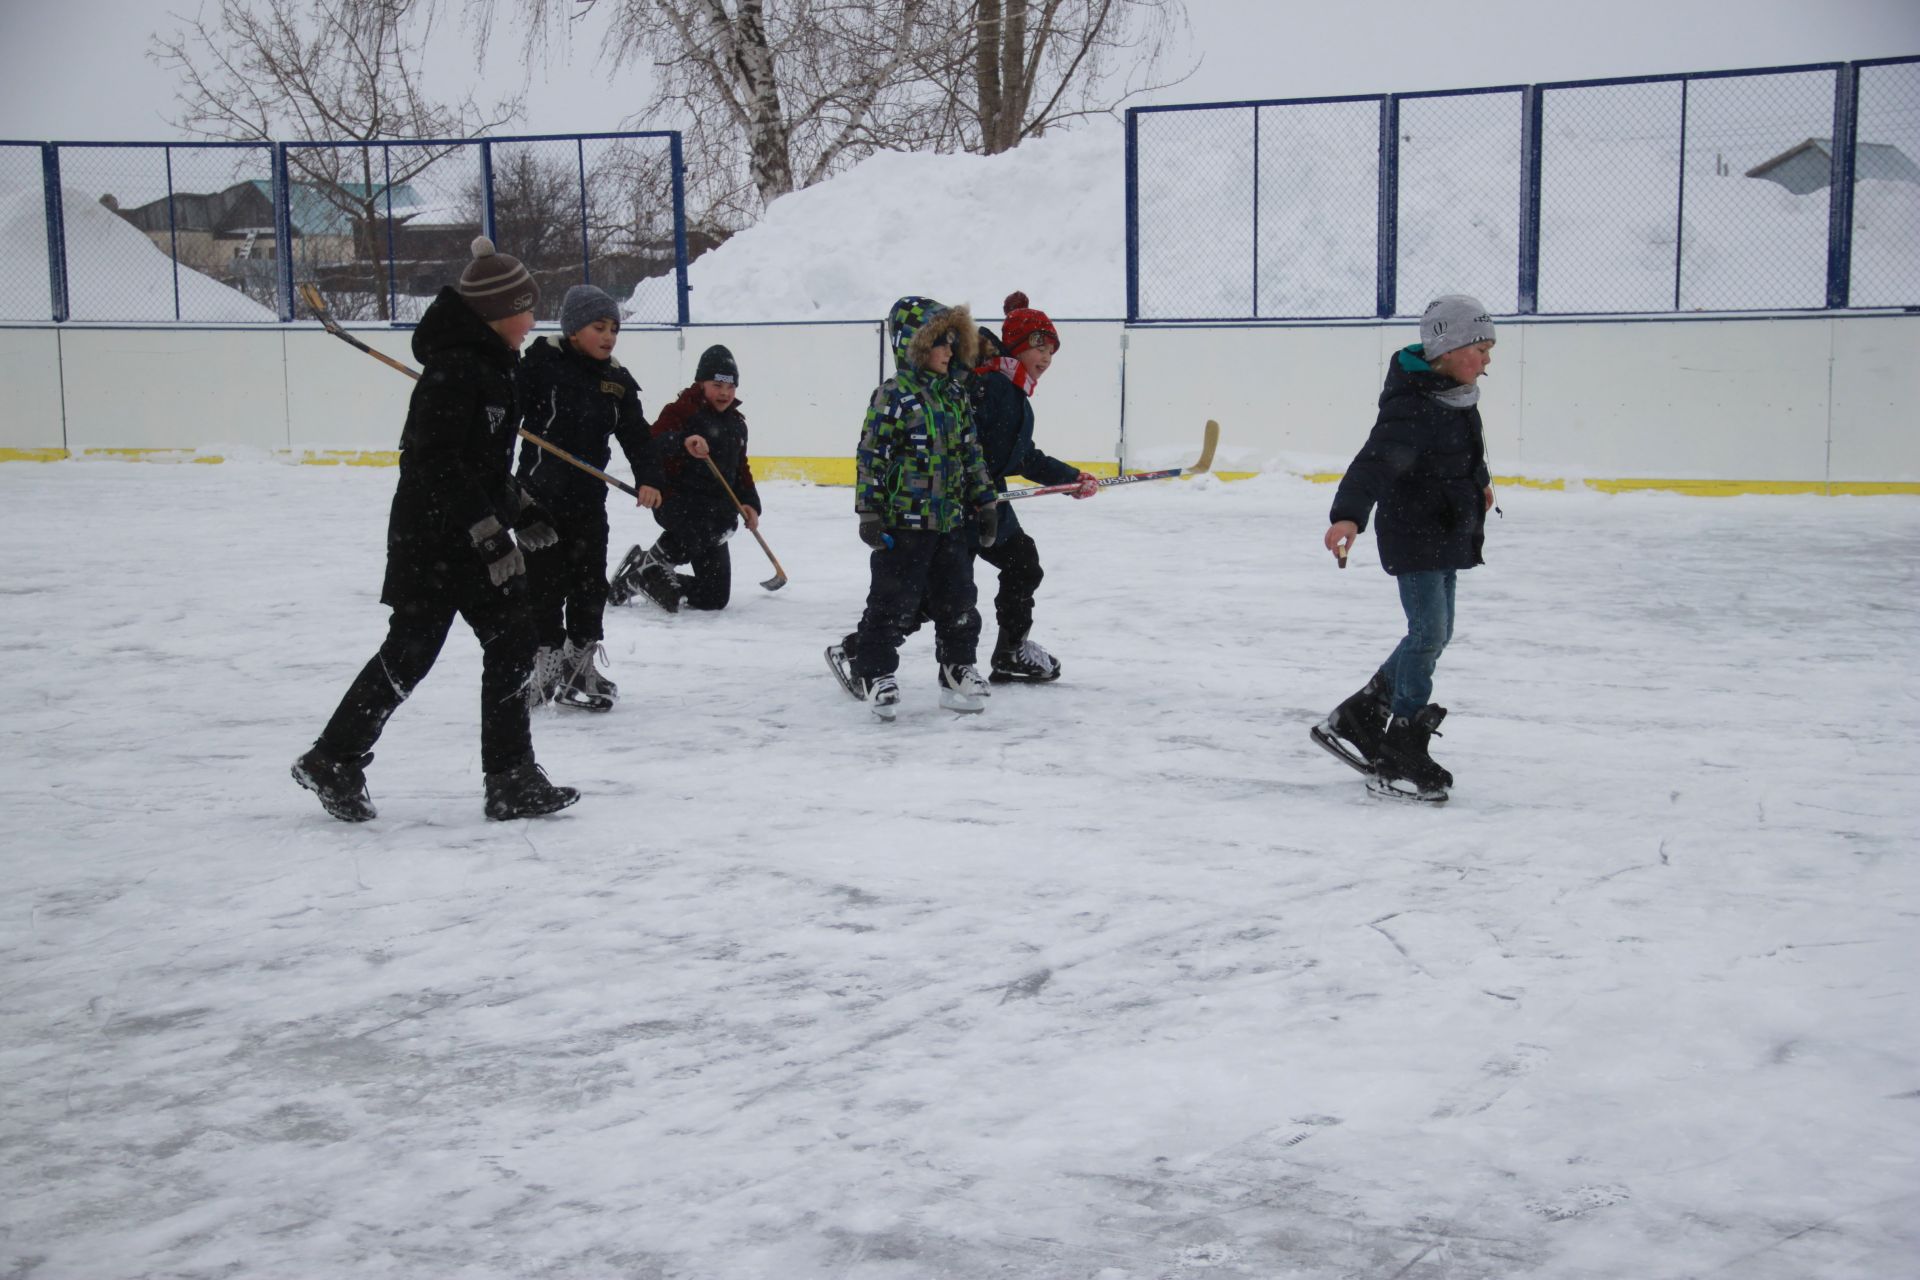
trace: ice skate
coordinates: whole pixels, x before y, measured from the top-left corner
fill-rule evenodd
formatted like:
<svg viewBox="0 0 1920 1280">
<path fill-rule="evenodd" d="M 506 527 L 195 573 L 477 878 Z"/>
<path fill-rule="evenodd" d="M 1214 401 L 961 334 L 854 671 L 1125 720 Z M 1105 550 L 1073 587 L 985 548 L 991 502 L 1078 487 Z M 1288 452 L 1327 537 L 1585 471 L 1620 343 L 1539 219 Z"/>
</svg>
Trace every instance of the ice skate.
<svg viewBox="0 0 1920 1280">
<path fill-rule="evenodd" d="M 526 700 L 529 710 L 534 710 L 554 700 L 563 675 L 562 658 L 560 651 L 551 646 L 542 645 L 536 651 L 525 689 Z"/>
<path fill-rule="evenodd" d="M 976 714 L 985 711 L 991 693 L 988 684 L 971 664 L 942 664 L 939 669 L 940 704 L 943 708 L 964 714 Z"/>
<path fill-rule="evenodd" d="M 825 651 L 826 662 L 843 689 L 855 700 L 865 700 L 858 681 L 851 671 L 851 653 L 854 643 L 854 636 L 850 635 L 841 642 L 829 645 Z"/>
<path fill-rule="evenodd" d="M 889 674 L 875 677 L 866 682 L 862 696 L 874 717 L 884 722 L 892 723 L 897 715 L 899 696 L 898 684 L 895 675 Z"/>
<path fill-rule="evenodd" d="M 684 602 L 684 583 L 671 564 L 655 550 L 648 550 L 639 562 L 633 580 L 639 592 L 668 613 L 678 613 Z"/>
<path fill-rule="evenodd" d="M 336 757 L 317 743 L 293 763 L 290 776 L 302 787 L 316 794 L 327 814 L 346 822 L 363 822 L 376 817 L 376 811 L 367 792 L 364 774 L 365 767 L 373 758 L 372 752 L 348 758 Z"/>
<path fill-rule="evenodd" d="M 1375 773 L 1367 785 L 1370 791 L 1383 797 L 1430 802 L 1445 802 L 1453 780 L 1451 775 L 1432 760 L 1428 752 L 1428 741 L 1446 715 L 1446 708 L 1430 705 L 1420 708 L 1412 717 L 1394 716 L 1388 723 L 1381 745 Z"/>
<path fill-rule="evenodd" d="M 485 813 L 488 820 L 503 821 L 553 813 L 572 805 L 581 797 L 576 789 L 553 785 L 539 765 L 529 758 L 513 769 L 487 774 L 485 778 Z"/>
<path fill-rule="evenodd" d="M 562 708 L 600 712 L 611 710 L 617 699 L 617 687 L 598 672 L 596 660 L 604 656 L 604 648 L 598 642 L 578 649 L 570 642 L 556 661 L 558 675 L 554 685 L 552 701 Z"/>
<path fill-rule="evenodd" d="M 1335 757 L 1362 774 L 1371 776 L 1375 773 L 1387 723 L 1391 691 L 1390 684 L 1382 673 L 1376 672 L 1367 685 L 1343 701 L 1320 723 L 1309 730 L 1313 741 Z"/>
<path fill-rule="evenodd" d="M 1049 682 L 1059 678 L 1062 668 L 1058 660 L 1041 646 L 1024 635 L 1012 639 L 1003 635 L 996 646 L 990 662 L 990 681 L 997 684 L 1014 682 L 1035 683 Z"/>
<path fill-rule="evenodd" d="M 627 604 L 637 591 L 640 568 L 647 555 L 645 548 L 635 544 L 625 555 L 609 581 L 608 604 L 619 606 Z"/>
</svg>

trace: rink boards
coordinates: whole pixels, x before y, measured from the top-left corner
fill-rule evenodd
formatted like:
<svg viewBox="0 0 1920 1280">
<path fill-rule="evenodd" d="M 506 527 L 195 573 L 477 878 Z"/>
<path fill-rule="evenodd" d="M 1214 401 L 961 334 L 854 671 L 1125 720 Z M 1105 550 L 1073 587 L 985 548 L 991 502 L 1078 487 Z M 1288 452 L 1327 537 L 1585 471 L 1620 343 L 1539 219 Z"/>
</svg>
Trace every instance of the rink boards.
<svg viewBox="0 0 1920 1280">
<path fill-rule="evenodd" d="M 1920 315 L 1504 321 L 1481 403 L 1495 475 L 1552 486 L 1576 481 L 1597 488 L 1663 487 L 1699 492 L 1919 492 Z M 194 461 L 274 454 L 321 464 L 391 465 L 410 383 L 316 327 L 0 327 L 0 461 L 106 457 Z M 1410 325 L 1126 326 L 1116 321 L 1060 321 L 1065 344 L 1034 402 L 1046 451 L 1102 471 L 1176 465 L 1191 459 L 1205 418 L 1224 426 L 1216 470 L 1228 475 L 1278 470 L 1332 479 L 1365 436 L 1387 358 L 1415 335 Z M 732 349 L 742 369 L 741 397 L 760 474 L 845 484 L 867 394 L 892 365 L 879 324 L 863 322 L 628 329 L 617 353 L 639 380 L 650 415 L 689 382 L 701 351 L 717 341 Z M 355 336 L 408 363 L 410 331 L 368 326 Z"/>
</svg>

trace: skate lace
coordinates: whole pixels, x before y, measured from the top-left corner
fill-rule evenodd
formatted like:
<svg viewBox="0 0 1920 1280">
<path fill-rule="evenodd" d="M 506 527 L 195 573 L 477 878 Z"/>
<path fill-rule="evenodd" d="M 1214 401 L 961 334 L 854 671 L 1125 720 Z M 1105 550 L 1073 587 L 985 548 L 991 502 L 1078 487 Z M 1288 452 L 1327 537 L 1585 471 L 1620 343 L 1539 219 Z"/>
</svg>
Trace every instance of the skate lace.
<svg viewBox="0 0 1920 1280">
<path fill-rule="evenodd" d="M 968 665 L 949 667 L 948 687 L 957 691 L 973 694 L 982 694 L 988 691 L 987 683 L 974 666 Z"/>
<path fill-rule="evenodd" d="M 1051 655 L 1042 647 L 1030 639 L 1022 639 L 1015 656 L 1021 661 L 1037 667 L 1050 667 L 1052 663 Z"/>
<path fill-rule="evenodd" d="M 875 703 L 898 701 L 898 687 L 896 677 L 889 675 L 874 677 L 869 686 L 869 699 Z"/>
</svg>

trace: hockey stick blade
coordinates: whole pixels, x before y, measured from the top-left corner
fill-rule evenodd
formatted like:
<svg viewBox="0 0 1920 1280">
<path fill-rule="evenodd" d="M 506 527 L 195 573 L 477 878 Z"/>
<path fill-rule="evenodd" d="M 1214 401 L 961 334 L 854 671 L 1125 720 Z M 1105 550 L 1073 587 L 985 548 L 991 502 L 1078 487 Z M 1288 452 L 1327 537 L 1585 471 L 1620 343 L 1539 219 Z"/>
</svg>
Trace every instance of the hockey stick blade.
<svg viewBox="0 0 1920 1280">
<path fill-rule="evenodd" d="M 1099 479 L 1095 487 L 1104 488 L 1200 474 L 1210 471 L 1219 438 L 1219 426 L 1216 420 L 1208 420 L 1205 426 L 1200 456 L 1192 466 L 1145 472 L 1137 472 Z M 1006 491 L 996 495 L 1001 502 L 1053 494 L 1074 492 L 1081 486 L 1077 483 L 1052 485 Z"/>
</svg>

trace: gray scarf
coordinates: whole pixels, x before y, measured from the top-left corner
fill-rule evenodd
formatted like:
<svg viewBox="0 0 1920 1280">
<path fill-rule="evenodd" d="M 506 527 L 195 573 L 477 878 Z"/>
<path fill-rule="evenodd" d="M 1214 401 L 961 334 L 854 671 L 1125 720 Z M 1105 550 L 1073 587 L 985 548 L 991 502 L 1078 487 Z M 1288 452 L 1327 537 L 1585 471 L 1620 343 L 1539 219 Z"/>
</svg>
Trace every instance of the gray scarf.
<svg viewBox="0 0 1920 1280">
<path fill-rule="evenodd" d="M 1480 396 L 1480 390 L 1477 383 L 1471 384 L 1461 384 L 1446 390 L 1427 392 L 1431 397 L 1450 408 L 1457 409 L 1466 409 L 1476 405 Z"/>
</svg>

